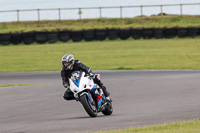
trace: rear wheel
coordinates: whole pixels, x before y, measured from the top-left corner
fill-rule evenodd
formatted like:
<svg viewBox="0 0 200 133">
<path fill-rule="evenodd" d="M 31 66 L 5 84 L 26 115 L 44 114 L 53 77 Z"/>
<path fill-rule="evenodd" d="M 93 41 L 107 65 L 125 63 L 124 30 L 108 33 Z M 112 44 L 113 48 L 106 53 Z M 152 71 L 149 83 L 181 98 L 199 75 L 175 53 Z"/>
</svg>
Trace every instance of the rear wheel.
<svg viewBox="0 0 200 133">
<path fill-rule="evenodd" d="M 97 109 L 95 103 L 91 103 L 87 95 L 85 94 L 80 97 L 80 101 L 82 104 L 85 110 L 88 114 L 88 115 L 92 117 L 96 117 L 98 112 L 97 113 Z"/>
<path fill-rule="evenodd" d="M 105 115 L 111 115 L 113 111 L 112 104 L 113 103 L 108 102 L 106 106 L 105 105 L 105 110 L 101 112 Z"/>
</svg>

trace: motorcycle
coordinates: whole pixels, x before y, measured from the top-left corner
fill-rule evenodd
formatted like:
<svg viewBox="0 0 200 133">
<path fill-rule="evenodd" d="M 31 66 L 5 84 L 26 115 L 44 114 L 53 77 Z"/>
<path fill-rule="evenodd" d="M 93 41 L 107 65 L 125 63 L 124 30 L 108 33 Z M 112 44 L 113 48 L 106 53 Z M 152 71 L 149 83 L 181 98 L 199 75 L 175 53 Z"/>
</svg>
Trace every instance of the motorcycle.
<svg viewBox="0 0 200 133">
<path fill-rule="evenodd" d="M 71 78 L 69 79 L 70 85 L 70 89 L 74 94 L 75 100 L 81 102 L 85 110 L 91 118 L 92 117 L 96 117 L 98 113 L 98 112 L 102 112 L 105 115 L 111 115 L 113 111 L 112 105 L 112 101 L 106 99 L 104 94 L 101 88 L 96 84 L 93 82 L 94 77 L 90 77 L 89 75 L 84 72 L 80 71 L 75 71 L 74 73 L 73 71 Z M 100 77 L 100 74 L 97 75 Z"/>
</svg>

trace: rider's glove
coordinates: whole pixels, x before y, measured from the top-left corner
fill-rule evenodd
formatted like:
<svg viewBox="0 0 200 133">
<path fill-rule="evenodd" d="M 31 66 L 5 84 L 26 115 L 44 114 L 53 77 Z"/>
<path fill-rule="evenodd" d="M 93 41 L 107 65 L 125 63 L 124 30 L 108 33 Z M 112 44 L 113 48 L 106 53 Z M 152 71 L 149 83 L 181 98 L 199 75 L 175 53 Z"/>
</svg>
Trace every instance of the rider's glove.
<svg viewBox="0 0 200 133">
<path fill-rule="evenodd" d="M 64 86 L 67 90 L 68 89 L 70 88 L 68 84 L 64 84 Z"/>
<path fill-rule="evenodd" d="M 91 78 L 95 78 L 95 74 L 93 73 L 89 73 L 89 75 Z"/>
<path fill-rule="evenodd" d="M 96 74 L 95 76 L 95 80 L 96 78 L 99 82 L 100 80 L 100 74 Z"/>
</svg>

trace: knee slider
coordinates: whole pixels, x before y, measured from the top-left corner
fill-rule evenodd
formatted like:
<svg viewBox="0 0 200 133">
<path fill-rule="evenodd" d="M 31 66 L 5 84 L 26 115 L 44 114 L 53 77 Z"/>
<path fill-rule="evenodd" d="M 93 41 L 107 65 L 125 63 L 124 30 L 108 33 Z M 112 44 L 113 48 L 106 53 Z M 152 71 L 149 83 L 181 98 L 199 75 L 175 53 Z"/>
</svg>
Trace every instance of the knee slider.
<svg viewBox="0 0 200 133">
<path fill-rule="evenodd" d="M 75 99 L 73 93 L 72 92 L 68 92 L 66 91 L 63 96 L 64 99 L 66 100 L 70 100 Z"/>
</svg>

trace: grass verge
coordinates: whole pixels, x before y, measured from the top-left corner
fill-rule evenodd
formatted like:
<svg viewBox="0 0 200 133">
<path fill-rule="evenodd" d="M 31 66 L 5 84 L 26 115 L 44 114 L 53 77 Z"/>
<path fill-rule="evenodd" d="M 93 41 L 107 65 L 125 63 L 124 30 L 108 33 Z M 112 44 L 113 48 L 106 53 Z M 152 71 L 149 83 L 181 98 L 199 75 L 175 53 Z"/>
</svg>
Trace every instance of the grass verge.
<svg viewBox="0 0 200 133">
<path fill-rule="evenodd" d="M 38 31 L 49 30 L 47 31 L 61 29 L 75 30 L 90 29 L 111 28 L 141 28 L 146 27 L 144 28 L 151 27 L 199 27 L 200 25 L 200 15 L 185 15 L 181 16 L 177 15 L 167 15 L 165 16 L 155 16 L 145 17 L 125 18 L 122 19 L 118 18 L 113 18 L 93 19 L 73 20 L 61 20 L 63 21 L 55 20 L 36 21 L 16 22 L 1 22 L 0 25 L 0 29 L 1 29 L 0 33 L 17 32 L 18 32 L 25 31 L 23 32 L 32 31 Z"/>
<path fill-rule="evenodd" d="M 34 85 L 39 85 L 35 83 L 23 83 L 25 84 L 20 83 L 22 84 L 0 84 L 0 87 L 4 87 L 17 86 L 21 86 Z"/>
<path fill-rule="evenodd" d="M 29 71 L 58 71 L 62 68 L 61 61 L 61 57 L 65 54 L 70 53 L 74 55 L 76 59 L 78 59 L 94 70 L 111 70 L 132 69 L 136 70 L 147 69 L 200 69 L 200 38 L 189 38 L 181 39 L 177 38 L 175 39 L 168 39 L 134 40 L 130 39 L 125 41 L 121 40 L 111 41 L 106 41 L 80 42 L 76 43 L 72 42 L 63 43 L 59 42 L 55 44 L 45 44 L 41 45 L 37 44 L 29 45 L 18 45 L 0 46 L 0 72 L 6 72 Z"/>
<path fill-rule="evenodd" d="M 111 131 L 106 131 L 94 132 L 97 133 L 199 133 L 200 131 L 200 120 L 193 120 L 195 121 L 179 122 L 168 124 L 159 125 L 146 127 L 136 128 L 125 129 L 121 130 Z"/>
</svg>

